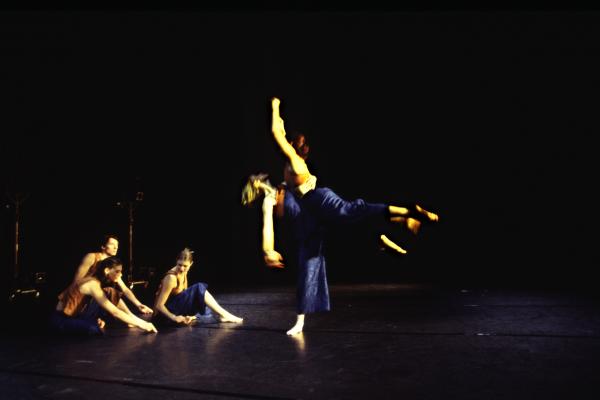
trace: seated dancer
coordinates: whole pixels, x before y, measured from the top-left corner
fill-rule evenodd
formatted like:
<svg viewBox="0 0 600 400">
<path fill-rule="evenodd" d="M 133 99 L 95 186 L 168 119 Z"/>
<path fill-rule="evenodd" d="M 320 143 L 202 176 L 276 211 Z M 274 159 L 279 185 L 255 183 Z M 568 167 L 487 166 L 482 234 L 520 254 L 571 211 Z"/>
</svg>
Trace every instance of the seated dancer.
<svg viewBox="0 0 600 400">
<path fill-rule="evenodd" d="M 205 283 L 198 282 L 188 287 L 187 274 L 193 262 L 193 251 L 185 247 L 178 256 L 176 265 L 167 271 L 156 293 L 154 309 L 154 318 L 157 323 L 178 324 L 188 325 L 194 322 L 198 315 L 207 315 L 206 305 L 217 314 L 220 322 L 229 322 L 240 323 L 244 320 L 232 314 L 222 308 L 208 291 Z"/>
<path fill-rule="evenodd" d="M 106 258 L 98 263 L 93 274 L 80 279 L 72 283 L 58 296 L 59 300 L 50 320 L 51 328 L 61 333 L 84 334 L 93 335 L 102 334 L 106 323 L 102 318 L 107 315 L 114 317 L 131 326 L 135 326 L 147 332 L 157 332 L 154 325 L 126 311 L 126 307 L 117 290 L 114 286 L 121 276 L 123 268 L 122 262 L 115 256 Z"/>
<path fill-rule="evenodd" d="M 77 269 L 74 277 L 73 282 L 94 274 L 97 264 L 108 257 L 117 255 L 119 244 L 119 242 L 116 236 L 112 234 L 108 234 L 103 237 L 103 241 L 100 247 L 101 252 L 90 252 L 85 255 Z M 117 284 L 121 293 L 118 294 L 124 294 L 127 299 L 136 306 L 141 313 L 146 314 L 151 314 L 153 310 L 139 301 L 131 289 L 127 287 L 121 277 L 118 278 Z M 126 305 L 124 311 L 133 314 Z"/>
<path fill-rule="evenodd" d="M 242 191 L 242 205 L 252 204 L 259 196 L 264 195 L 262 208 L 263 214 L 263 245 L 264 259 L 267 266 L 275 268 L 283 268 L 283 258 L 274 248 L 273 209 L 276 208 L 278 217 L 284 217 L 292 222 L 298 253 L 299 276 L 297 290 L 297 322 L 286 334 L 293 335 L 302 332 L 306 313 L 330 310 L 325 263 L 323 252 L 324 228 L 331 223 L 351 223 L 378 216 L 385 218 L 390 222 L 404 224 L 412 233 L 417 233 L 423 221 L 438 221 L 438 216 L 417 205 L 414 209 L 378 203 L 368 203 L 361 199 L 350 201 L 344 200 L 329 188 L 316 186 L 316 177 L 309 172 L 305 159 L 308 151 L 299 152 L 286 138 L 283 122 L 279 114 L 280 101 L 276 98 L 272 99 L 273 121 L 272 129 L 274 137 L 287 159 L 284 174 L 285 183 L 278 190 L 270 184 L 265 173 L 251 176 Z M 405 254 L 405 250 L 385 236 L 381 235 L 382 243 L 398 253 Z"/>
</svg>

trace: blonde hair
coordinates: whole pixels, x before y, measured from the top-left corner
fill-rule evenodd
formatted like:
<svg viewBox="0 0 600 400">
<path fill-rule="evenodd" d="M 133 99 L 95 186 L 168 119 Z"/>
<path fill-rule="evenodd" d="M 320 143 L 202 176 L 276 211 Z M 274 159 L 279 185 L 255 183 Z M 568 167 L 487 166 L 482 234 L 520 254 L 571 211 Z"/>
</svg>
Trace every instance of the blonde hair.
<svg viewBox="0 0 600 400">
<path fill-rule="evenodd" d="M 263 194 L 264 194 L 264 190 L 256 187 L 254 183 L 258 180 L 271 186 L 271 185 L 267 178 L 269 175 L 260 173 L 261 174 L 251 175 L 248 179 L 242 190 L 241 198 L 241 202 L 243 206 L 248 206 L 252 204 Z"/>
<path fill-rule="evenodd" d="M 195 252 L 186 247 L 180 252 L 178 257 L 177 260 L 189 261 L 190 263 L 193 262 L 193 253 Z"/>
</svg>

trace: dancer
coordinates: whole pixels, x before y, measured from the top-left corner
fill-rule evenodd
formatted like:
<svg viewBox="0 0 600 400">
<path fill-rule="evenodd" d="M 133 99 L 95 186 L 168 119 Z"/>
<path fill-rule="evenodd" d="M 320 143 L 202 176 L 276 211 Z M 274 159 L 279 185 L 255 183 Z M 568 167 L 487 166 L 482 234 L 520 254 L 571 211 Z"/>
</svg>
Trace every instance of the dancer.
<svg viewBox="0 0 600 400">
<path fill-rule="evenodd" d="M 314 210 L 320 210 L 324 204 L 319 204 L 320 199 L 333 195 L 339 199 L 329 188 L 316 188 L 317 177 L 310 173 L 306 161 L 309 151 L 309 147 L 303 134 L 297 134 L 288 142 L 283 120 L 280 115 L 280 100 L 275 97 L 272 101 L 272 132 L 275 140 L 286 159 L 284 170 L 284 187 L 293 191 L 296 197 L 303 198 L 306 193 L 314 189 L 321 194 L 310 201 Z M 386 208 L 391 222 L 404 223 L 408 229 L 415 233 L 419 231 L 422 219 L 435 222 L 439 219 L 437 215 L 424 209 L 417 204 L 413 210 L 406 207 L 390 205 Z M 360 200 L 355 201 L 360 208 L 365 201 Z M 378 210 L 373 210 L 376 214 Z M 406 253 L 402 249 L 401 253 Z"/>
<path fill-rule="evenodd" d="M 118 238 L 112 234 L 106 234 L 103 238 L 103 243 L 100 247 L 101 251 L 88 253 L 84 256 L 76 271 L 73 282 L 75 282 L 87 276 L 94 275 L 97 264 L 108 257 L 117 255 L 119 244 Z M 137 307 L 140 312 L 144 314 L 151 314 L 153 310 L 139 301 L 131 289 L 129 289 L 120 276 L 117 283 L 122 294 Z M 125 304 L 126 312 L 133 314 Z"/>
<path fill-rule="evenodd" d="M 154 325 L 126 311 L 126 306 L 113 286 L 121 277 L 123 268 L 122 263 L 118 258 L 111 256 L 97 263 L 94 273 L 72 283 L 58 296 L 59 300 L 50 320 L 51 327 L 58 332 L 63 333 L 96 335 L 102 334 L 106 323 L 102 317 L 110 315 L 131 326 L 135 326 L 147 332 L 158 332 Z"/>
<path fill-rule="evenodd" d="M 242 192 L 242 204 L 248 205 L 264 194 L 262 209 L 263 213 L 263 252 L 266 265 L 275 268 L 284 268 L 283 257 L 274 249 L 273 208 L 277 209 L 277 215 L 292 220 L 298 251 L 299 276 L 297 290 L 297 319 L 295 325 L 287 332 L 288 336 L 302 332 L 306 313 L 328 311 L 330 306 L 325 264 L 323 251 L 324 230 L 329 223 L 352 223 L 373 217 L 382 217 L 391 222 L 404 224 L 413 234 L 418 232 L 423 220 L 435 222 L 439 219 L 436 214 L 428 211 L 417 205 L 414 209 L 378 203 L 368 203 L 361 199 L 347 201 L 341 198 L 329 188 L 316 186 L 316 177 L 310 173 L 305 160 L 308 154 L 308 147 L 303 151 L 298 151 L 286 138 L 283 122 L 279 114 L 280 101 L 276 98 L 272 99 L 273 114 L 272 130 L 274 137 L 280 148 L 287 158 L 284 173 L 284 184 L 277 189 L 270 184 L 266 174 L 251 175 Z M 381 235 L 382 244 L 401 254 L 406 254 L 405 250 L 385 236 Z"/>
<path fill-rule="evenodd" d="M 172 323 L 188 325 L 194 322 L 198 315 L 207 315 L 206 305 L 217 314 L 220 322 L 242 323 L 243 319 L 232 314 L 220 306 L 214 298 L 207 290 L 207 285 L 199 281 L 188 288 L 187 274 L 193 263 L 193 251 L 185 247 L 178 256 L 176 265 L 166 272 L 156 293 L 154 309 L 154 317 L 157 323 Z"/>
</svg>

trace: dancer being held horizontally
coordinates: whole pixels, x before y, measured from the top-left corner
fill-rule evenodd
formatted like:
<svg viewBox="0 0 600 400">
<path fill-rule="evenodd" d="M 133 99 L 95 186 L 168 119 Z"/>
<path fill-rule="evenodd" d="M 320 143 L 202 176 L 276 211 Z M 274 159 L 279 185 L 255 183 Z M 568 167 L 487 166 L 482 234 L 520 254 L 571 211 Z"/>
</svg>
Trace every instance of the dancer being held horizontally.
<svg viewBox="0 0 600 400">
<path fill-rule="evenodd" d="M 415 234 L 420 230 L 422 220 L 432 222 L 438 221 L 438 216 L 417 205 L 414 209 L 378 203 L 368 203 L 361 199 L 350 201 L 344 200 L 329 188 L 316 186 L 316 177 L 309 172 L 306 162 L 307 151 L 300 152 L 287 140 L 283 122 L 279 113 L 280 100 L 275 97 L 272 101 L 272 130 L 274 138 L 287 159 L 284 171 L 284 185 L 276 188 L 270 184 L 265 173 L 250 176 L 242 191 L 242 205 L 249 205 L 264 195 L 262 207 L 263 217 L 263 252 L 266 265 L 273 268 L 284 268 L 283 257 L 274 249 L 273 209 L 277 210 L 276 215 L 290 220 L 294 228 L 295 242 L 298 248 L 298 258 L 299 274 L 297 288 L 297 319 L 295 325 L 287 332 L 288 336 L 302 332 L 305 318 L 305 314 L 329 310 L 330 306 L 326 272 L 326 264 L 323 252 L 324 231 L 329 223 L 352 223 L 379 216 L 391 222 L 402 224 Z M 385 236 L 381 235 L 382 244 L 401 254 L 406 254 L 405 250 Z"/>
<path fill-rule="evenodd" d="M 185 247 L 179 254 L 176 265 L 167 271 L 156 293 L 153 318 L 159 323 L 189 325 L 197 319 L 197 315 L 207 315 L 206 305 L 217 314 L 220 322 L 242 323 L 243 319 L 232 314 L 219 305 L 212 295 L 207 290 L 207 285 L 199 281 L 188 288 L 187 276 L 188 272 L 193 263 L 193 251 Z"/>
</svg>

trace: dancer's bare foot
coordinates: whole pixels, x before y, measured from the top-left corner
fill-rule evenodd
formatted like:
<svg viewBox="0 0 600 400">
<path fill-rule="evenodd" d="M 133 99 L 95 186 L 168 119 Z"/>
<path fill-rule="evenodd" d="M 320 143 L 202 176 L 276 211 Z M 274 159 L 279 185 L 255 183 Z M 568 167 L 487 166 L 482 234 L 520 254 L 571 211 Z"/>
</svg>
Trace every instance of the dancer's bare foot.
<svg viewBox="0 0 600 400">
<path fill-rule="evenodd" d="M 286 332 L 286 334 L 291 336 L 296 335 L 302 333 L 303 327 L 303 323 L 300 324 L 296 323 L 293 327 Z"/>
<path fill-rule="evenodd" d="M 430 212 L 424 209 L 418 205 L 415 205 L 416 210 L 421 213 L 425 215 L 431 221 L 436 222 L 439 220 L 439 216 L 436 214 L 432 212 Z"/>
<path fill-rule="evenodd" d="M 291 336 L 296 335 L 302 332 L 304 324 L 304 315 L 302 314 L 297 315 L 297 320 L 294 326 L 286 332 L 286 334 Z"/>
<path fill-rule="evenodd" d="M 383 244 L 389 248 L 401 254 L 405 254 L 408 252 L 402 248 L 387 237 L 387 236 L 383 234 L 379 236 Z"/>
<path fill-rule="evenodd" d="M 396 215 L 404 216 L 408 215 L 410 212 L 409 208 L 403 207 L 389 205 L 388 208 L 390 215 L 393 215 L 398 216 Z"/>
<path fill-rule="evenodd" d="M 406 226 L 412 233 L 417 234 L 421 226 L 421 222 L 415 218 L 399 216 L 395 216 L 390 218 L 390 221 L 394 223 L 402 223 L 406 225 Z"/>
<path fill-rule="evenodd" d="M 406 225 L 409 230 L 414 234 L 417 234 L 421 226 L 421 222 L 418 220 L 409 217 L 409 218 L 406 219 Z"/>
<path fill-rule="evenodd" d="M 220 322 L 225 323 L 229 322 L 234 323 L 239 323 L 243 322 L 243 318 L 238 317 L 231 314 L 227 314 L 223 315 L 217 316 Z"/>
</svg>

